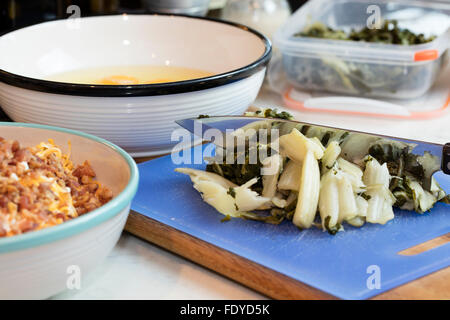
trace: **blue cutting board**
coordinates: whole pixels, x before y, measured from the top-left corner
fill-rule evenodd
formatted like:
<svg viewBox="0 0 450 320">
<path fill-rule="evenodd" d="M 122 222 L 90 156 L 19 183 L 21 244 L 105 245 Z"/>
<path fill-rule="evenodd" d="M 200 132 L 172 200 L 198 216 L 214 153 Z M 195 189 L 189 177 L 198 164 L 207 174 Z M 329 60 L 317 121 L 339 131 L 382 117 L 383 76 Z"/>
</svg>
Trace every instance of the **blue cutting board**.
<svg viewBox="0 0 450 320">
<path fill-rule="evenodd" d="M 139 189 L 132 205 L 132 210 L 168 226 L 223 249 L 291 278 L 343 299 L 366 299 L 450 265 L 450 242 L 435 248 L 413 256 L 398 255 L 398 252 L 450 232 L 450 205 L 439 203 L 429 212 L 421 215 L 413 212 L 395 210 L 396 218 L 385 225 L 367 224 L 360 229 L 345 225 L 345 231 L 333 236 L 316 228 L 300 231 L 291 222 L 286 221 L 279 225 L 273 225 L 240 219 L 232 219 L 226 222 L 221 222 L 223 216 L 201 200 L 200 194 L 194 189 L 188 176 L 174 172 L 175 166 L 170 155 L 139 165 L 140 177 Z M 440 172 L 435 177 L 446 192 L 450 192 L 450 177 Z M 205 146 L 195 147 L 191 155 L 200 154 Z M 203 165 L 180 165 L 183 167 L 204 168 Z"/>
</svg>

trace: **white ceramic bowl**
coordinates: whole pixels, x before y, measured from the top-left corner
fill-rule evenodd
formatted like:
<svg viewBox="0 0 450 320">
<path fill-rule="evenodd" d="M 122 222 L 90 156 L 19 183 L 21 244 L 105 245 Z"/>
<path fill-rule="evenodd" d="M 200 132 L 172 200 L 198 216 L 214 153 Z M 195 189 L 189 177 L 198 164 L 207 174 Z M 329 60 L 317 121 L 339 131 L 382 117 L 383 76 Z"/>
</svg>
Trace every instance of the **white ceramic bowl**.
<svg viewBox="0 0 450 320">
<path fill-rule="evenodd" d="M 47 298 L 66 289 L 76 289 L 79 282 L 83 287 L 83 278 L 108 255 L 116 243 L 124 227 L 128 215 L 131 202 L 136 192 L 138 183 L 138 170 L 134 161 L 125 151 L 106 141 L 80 132 L 64 129 L 38 125 L 14 123 L 0 123 L 0 137 L 18 140 L 22 146 L 33 146 L 52 137 L 63 151 L 67 153 L 67 143 L 70 139 L 72 147 L 71 158 L 76 165 L 88 159 L 97 175 L 98 180 L 113 191 L 114 197 L 110 202 L 89 213 L 60 225 L 7 238 L 0 238 L 0 299 L 38 299 Z M 80 275 L 80 283 L 76 277 Z"/>
<path fill-rule="evenodd" d="M 102 137 L 122 147 L 135 156 L 153 155 L 168 152 L 175 142 L 171 142 L 171 133 L 176 127 L 175 120 L 206 114 L 213 115 L 242 114 L 255 99 L 262 83 L 266 67 L 271 55 L 271 43 L 262 35 L 243 26 L 227 22 L 198 17 L 159 15 L 127 15 L 94 17 L 47 22 L 15 31 L 0 37 L 0 104 L 13 121 L 38 123 L 80 130 Z M 120 65 L 169 65 L 199 69 L 213 73 L 212 77 L 170 83 L 124 86 L 88 85 L 63 83 L 42 80 L 53 74 L 72 70 Z"/>
</svg>

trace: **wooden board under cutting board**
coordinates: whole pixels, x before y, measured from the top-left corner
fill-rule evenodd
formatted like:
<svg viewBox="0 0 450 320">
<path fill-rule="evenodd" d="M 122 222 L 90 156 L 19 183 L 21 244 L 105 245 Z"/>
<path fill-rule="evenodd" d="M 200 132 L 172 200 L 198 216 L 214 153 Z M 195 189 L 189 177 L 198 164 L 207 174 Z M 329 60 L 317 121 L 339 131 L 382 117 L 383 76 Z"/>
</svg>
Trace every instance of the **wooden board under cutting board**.
<svg viewBox="0 0 450 320">
<path fill-rule="evenodd" d="M 343 232 L 334 237 L 315 229 L 300 233 L 288 223 L 276 226 L 238 219 L 221 223 L 222 216 L 202 201 L 199 194 L 194 190 L 188 177 L 174 172 L 175 166 L 169 156 L 139 164 L 141 183 L 126 226 L 127 231 L 247 286 L 272 298 L 281 299 L 330 299 L 334 298 L 359 299 L 450 299 L 450 217 L 450 206 L 440 203 L 429 213 L 419 215 L 414 213 L 397 211 L 395 220 L 385 226 L 369 225 L 361 229 L 349 227 Z M 370 276 L 365 265 L 379 265 L 381 272 L 381 289 L 368 290 L 365 280 Z M 450 178 L 439 174 L 440 183 L 448 193 L 450 187 Z M 309 263 L 305 259 L 316 259 Z M 370 253 L 365 255 L 364 248 Z"/>
</svg>

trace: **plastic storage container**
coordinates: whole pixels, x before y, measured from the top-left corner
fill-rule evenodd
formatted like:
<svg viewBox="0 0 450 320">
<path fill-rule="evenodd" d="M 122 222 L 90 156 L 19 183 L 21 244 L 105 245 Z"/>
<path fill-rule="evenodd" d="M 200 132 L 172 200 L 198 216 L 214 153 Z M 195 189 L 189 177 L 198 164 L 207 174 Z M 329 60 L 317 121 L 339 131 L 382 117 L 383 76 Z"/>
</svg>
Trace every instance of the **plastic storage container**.
<svg viewBox="0 0 450 320">
<path fill-rule="evenodd" d="M 323 0 L 311 0 L 292 15 L 288 21 L 274 35 L 274 44 L 281 51 L 283 68 L 289 81 L 294 87 L 305 90 L 322 90 L 350 95 L 392 98 L 414 98 L 423 95 L 432 85 L 448 62 L 450 38 L 450 3 L 426 1 L 391 1 L 337 0 L 333 1 Z M 415 33 L 422 33 L 426 36 L 436 35 L 436 39 L 428 43 L 417 45 L 397 45 L 341 40 L 334 40 L 293 36 L 312 23 L 320 22 L 331 28 L 347 31 L 354 29 L 358 30 L 366 27 L 368 19 L 373 13 L 371 5 L 377 5 L 382 19 L 397 20 L 400 28 L 406 28 Z"/>
</svg>

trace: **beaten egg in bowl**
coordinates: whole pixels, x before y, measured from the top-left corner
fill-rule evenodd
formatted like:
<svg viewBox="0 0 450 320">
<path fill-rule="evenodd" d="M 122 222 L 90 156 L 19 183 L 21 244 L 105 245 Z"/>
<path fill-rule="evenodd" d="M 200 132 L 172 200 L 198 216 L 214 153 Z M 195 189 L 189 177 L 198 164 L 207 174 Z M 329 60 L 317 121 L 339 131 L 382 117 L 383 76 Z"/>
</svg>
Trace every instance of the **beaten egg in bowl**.
<svg viewBox="0 0 450 320">
<path fill-rule="evenodd" d="M 67 83 L 88 84 L 111 85 L 127 85 L 150 84 L 174 82 L 208 77 L 213 75 L 213 73 L 201 70 L 191 68 L 171 66 L 160 66 L 137 65 L 133 66 L 117 66 L 99 67 L 73 70 L 54 74 L 47 77 L 47 80 Z"/>
</svg>

